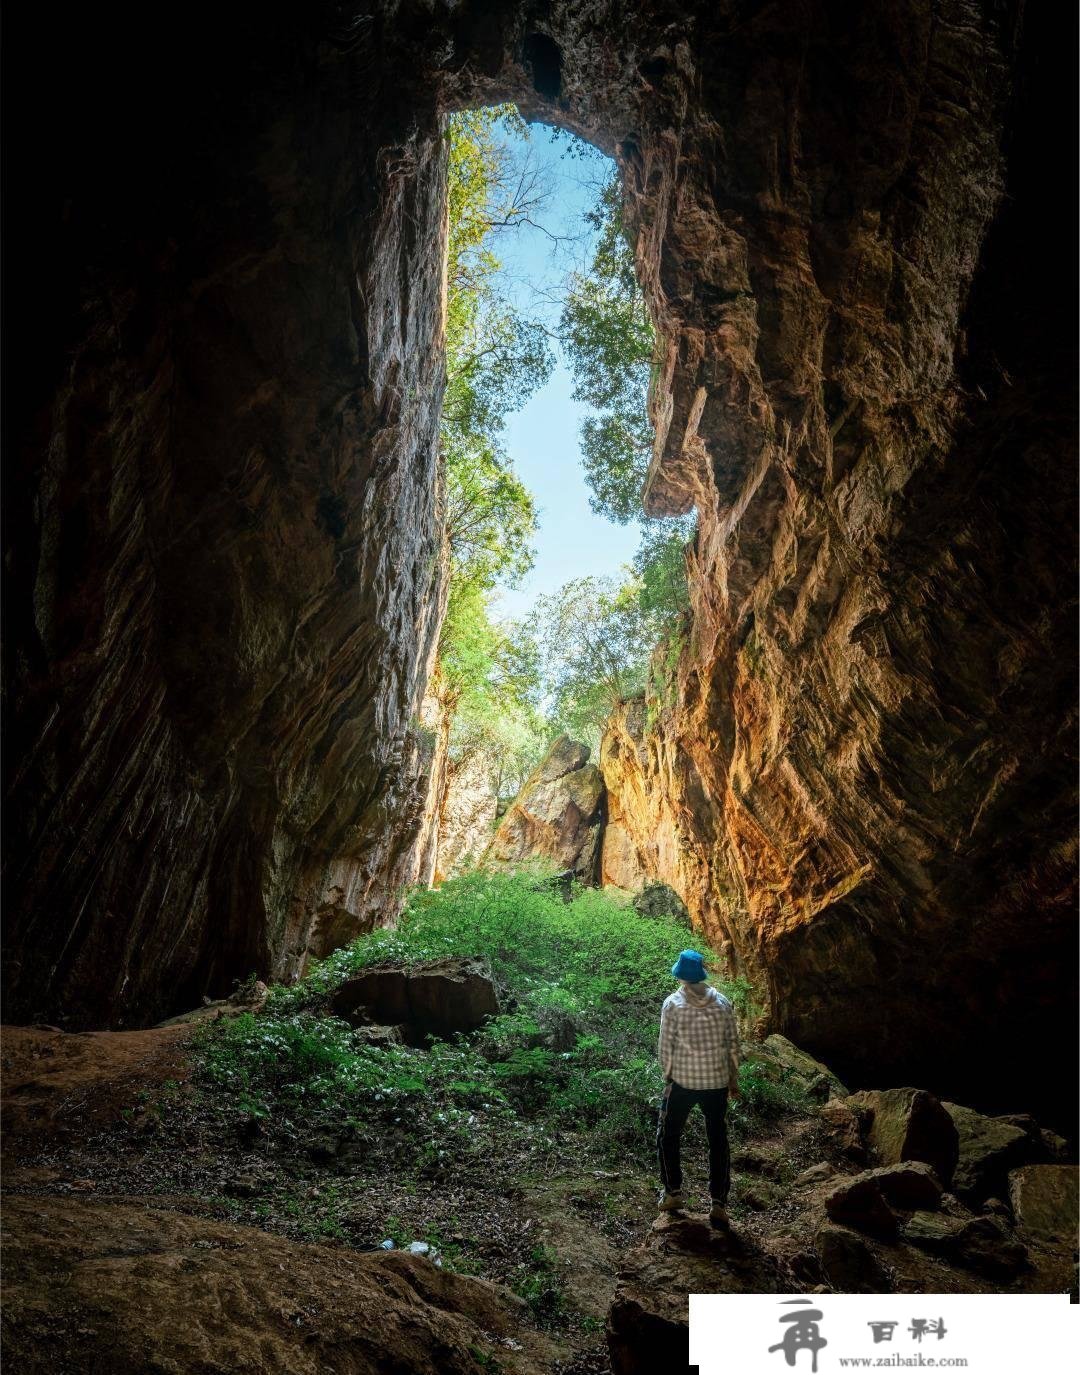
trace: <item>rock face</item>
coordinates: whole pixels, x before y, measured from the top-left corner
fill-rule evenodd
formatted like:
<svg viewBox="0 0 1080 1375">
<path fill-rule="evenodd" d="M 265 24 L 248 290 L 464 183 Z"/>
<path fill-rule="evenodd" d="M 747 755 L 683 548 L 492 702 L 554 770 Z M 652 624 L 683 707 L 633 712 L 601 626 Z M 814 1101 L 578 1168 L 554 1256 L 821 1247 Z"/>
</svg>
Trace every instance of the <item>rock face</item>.
<svg viewBox="0 0 1080 1375">
<path fill-rule="evenodd" d="M 688 556 L 692 613 L 663 699 L 621 712 L 601 753 L 614 816 L 605 869 L 668 881 L 712 939 L 766 986 L 774 1026 L 854 1082 L 919 1081 L 979 1104 L 1020 1073 L 1014 986 L 1040 1035 L 1072 1046 L 1075 842 L 1071 216 L 1052 131 L 1071 120 L 1065 7 L 1004 8 L 971 0 L 891 0 L 856 17 L 842 0 L 734 12 L 725 5 L 671 9 L 652 0 L 437 5 L 375 2 L 353 16 L 319 4 L 259 16 L 198 5 L 172 38 L 175 77 L 130 58 L 125 16 L 73 10 L 58 36 L 47 8 L 24 6 L 7 35 L 30 88 L 53 94 L 9 166 L 9 328 L 6 616 L 7 1015 L 153 1021 L 249 974 L 289 974 L 304 959 L 315 923 L 356 929 L 394 916 L 400 886 L 416 874 L 434 747 L 419 715 L 443 598 L 436 432 L 442 377 L 442 109 L 511 98 L 618 155 L 640 270 L 664 348 L 651 396 L 658 438 L 645 501 L 652 512 L 698 510 L 699 530 Z M 1077 1075 L 1055 1062 L 1046 1094 Z"/>
<path fill-rule="evenodd" d="M 603 778 L 598 768 L 588 762 L 589 748 L 562 736 L 550 748 L 504 816 L 485 855 L 485 864 L 515 866 L 534 858 L 548 860 L 561 871 L 571 871 L 586 883 L 597 881 L 603 823 L 605 794 Z"/>
<path fill-rule="evenodd" d="M 959 1156 L 952 1182 L 954 1191 L 964 1197 L 981 1199 L 1005 1193 L 1008 1171 L 1028 1157 L 1032 1149 L 1033 1133 L 1001 1119 L 991 1118 L 959 1105 L 947 1102 L 942 1104 L 957 1127 Z"/>
</svg>

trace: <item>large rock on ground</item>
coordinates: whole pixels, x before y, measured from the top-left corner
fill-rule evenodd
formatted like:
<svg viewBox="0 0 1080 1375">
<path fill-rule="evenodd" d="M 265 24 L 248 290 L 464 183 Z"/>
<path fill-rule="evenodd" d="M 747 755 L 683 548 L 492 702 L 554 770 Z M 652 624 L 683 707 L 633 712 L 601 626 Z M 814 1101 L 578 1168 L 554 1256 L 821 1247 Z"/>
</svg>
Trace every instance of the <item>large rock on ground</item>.
<svg viewBox="0 0 1080 1375">
<path fill-rule="evenodd" d="M 1018 1227 L 1040 1241 L 1064 1241 L 1074 1247 L 1076 1243 L 1078 1218 L 1078 1170 L 1075 1165 L 1037 1164 L 1016 1169 L 1009 1174 L 1009 1197 Z"/>
<path fill-rule="evenodd" d="M 1004 1192 L 1009 1171 L 1024 1161 L 1032 1148 L 1032 1132 L 1001 1117 L 989 1117 L 966 1107 L 949 1102 L 942 1102 L 958 1131 L 958 1161 L 952 1182 L 952 1189 L 964 1198 L 981 1199 Z"/>
<path fill-rule="evenodd" d="M 656 917 L 670 917 L 684 923 L 689 923 L 689 913 L 685 903 L 676 891 L 664 882 L 654 881 L 645 884 L 633 899 L 633 908 L 642 915 Z"/>
<path fill-rule="evenodd" d="M 809 1086 L 824 1079 L 828 1096 L 845 1097 L 848 1091 L 840 1080 L 828 1067 L 779 1033 L 773 1033 L 765 1038 L 764 1048 L 777 1059 L 781 1065 L 793 1072 Z"/>
<path fill-rule="evenodd" d="M 478 1030 L 487 1019 L 499 1013 L 498 995 L 486 964 L 480 959 L 455 958 L 421 964 L 410 968 L 383 968 L 368 970 L 338 986 L 330 1000 L 330 1011 L 355 1025 L 399 1026 L 405 1039 L 421 1044 L 426 1036 L 442 1038 Z"/>
<path fill-rule="evenodd" d="M 1026 1259 L 1026 1249 L 1000 1219 L 990 1217 L 964 1218 L 918 1209 L 904 1224 L 901 1230 L 901 1239 L 945 1260 L 991 1278 L 1006 1279 L 1016 1274 L 1023 1266 Z"/>
<path fill-rule="evenodd" d="M 893 1164 L 908 1160 L 921 1160 L 932 1166 L 944 1187 L 951 1183 L 959 1155 L 959 1136 L 953 1120 L 938 1099 L 925 1091 L 912 1088 L 862 1091 L 850 1096 L 847 1103 L 856 1111 L 865 1113 L 865 1136 L 881 1164 Z"/>
<path fill-rule="evenodd" d="M 692 1293 L 773 1293 L 780 1289 L 777 1261 L 737 1233 L 717 1231 L 698 1218 L 676 1217 L 659 1219 L 643 1243 L 627 1255 L 606 1324 L 613 1375 L 656 1375 L 660 1371 L 684 1370 L 688 1363 L 688 1296 Z"/>
<path fill-rule="evenodd" d="M 546 1343 L 529 1330 L 524 1303 L 492 1284 L 442 1271 L 422 1257 L 399 1253 L 367 1254 L 292 1241 L 257 1230 L 146 1207 L 145 1200 L 87 1203 L 31 1196 L 7 1199 L 4 1212 L 4 1354 L 9 1367 L 23 1375 L 53 1375 L 58 1371 L 108 1371 L 109 1375 L 144 1375 L 147 1371 L 225 1375 L 329 1375 L 379 1375 L 392 1370 L 418 1375 L 479 1375 L 485 1359 L 519 1375 L 537 1375 L 551 1366 Z M 517 1344 L 512 1351 L 498 1341 L 511 1334 Z"/>
<path fill-rule="evenodd" d="M 516 866 L 533 859 L 551 861 L 560 871 L 570 870 L 584 882 L 595 883 L 599 874 L 599 857 L 605 807 L 605 783 L 598 767 L 589 763 L 590 748 L 563 735 L 551 747 L 504 816 L 485 855 L 485 863 L 501 866 Z"/>
<path fill-rule="evenodd" d="M 882 1293 L 891 1291 L 892 1281 L 887 1270 L 864 1240 L 853 1231 L 830 1222 L 822 1225 L 816 1234 L 815 1246 L 823 1274 L 831 1287 L 838 1292 L 851 1293 Z"/>
<path fill-rule="evenodd" d="M 897 1220 L 893 1210 L 927 1209 L 938 1207 L 942 1196 L 942 1186 L 931 1167 L 922 1162 L 912 1161 L 869 1170 L 838 1182 L 825 1198 L 825 1210 L 832 1219 L 887 1238 L 896 1236 Z"/>
</svg>

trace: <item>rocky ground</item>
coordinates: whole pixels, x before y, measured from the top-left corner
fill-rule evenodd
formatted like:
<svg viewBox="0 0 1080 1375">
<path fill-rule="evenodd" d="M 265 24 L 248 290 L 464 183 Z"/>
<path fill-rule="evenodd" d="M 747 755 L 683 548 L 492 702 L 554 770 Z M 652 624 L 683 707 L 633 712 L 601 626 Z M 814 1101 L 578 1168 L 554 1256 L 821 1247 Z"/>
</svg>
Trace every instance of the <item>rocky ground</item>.
<svg viewBox="0 0 1080 1375">
<path fill-rule="evenodd" d="M 71 1035 L 49 1028 L 6 1028 L 3 1037 L 5 1353 L 11 1371 L 381 1371 L 618 1373 L 650 1370 L 685 1334 L 687 1292 L 848 1291 L 1061 1291 L 1075 1286 L 1076 1173 L 1066 1144 L 1027 1118 L 988 1118 L 909 1089 L 853 1095 L 780 1037 L 751 1052 L 781 1073 L 798 1073 L 830 1098 L 735 1148 L 731 1234 L 709 1228 L 700 1186 L 687 1214 L 656 1221 L 652 1178 L 593 1165 L 564 1136 L 528 1158 L 502 1154 L 493 1139 L 484 1169 L 474 1162 L 422 1179 L 395 1174 L 393 1133 L 376 1145 L 300 1137 L 282 1144 L 237 1111 L 226 1130 L 191 1075 L 191 1026 L 184 1024 L 142 1032 Z M 703 1166 L 700 1131 L 693 1131 L 686 1150 L 691 1181 Z"/>
</svg>

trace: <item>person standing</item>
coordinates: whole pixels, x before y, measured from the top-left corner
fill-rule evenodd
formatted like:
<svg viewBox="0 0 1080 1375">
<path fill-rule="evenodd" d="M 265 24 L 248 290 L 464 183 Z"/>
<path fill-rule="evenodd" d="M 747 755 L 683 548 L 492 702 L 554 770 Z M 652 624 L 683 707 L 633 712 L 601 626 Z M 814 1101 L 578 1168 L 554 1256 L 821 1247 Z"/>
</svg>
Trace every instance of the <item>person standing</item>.
<svg viewBox="0 0 1080 1375">
<path fill-rule="evenodd" d="M 661 1211 L 677 1211 L 685 1207 L 680 1154 L 681 1136 L 691 1111 L 698 1105 L 704 1115 L 709 1147 L 710 1220 L 715 1226 L 728 1227 L 727 1201 L 730 1185 L 730 1154 L 726 1122 L 727 1103 L 738 1096 L 739 1041 L 732 1003 L 708 983 L 703 956 L 695 950 L 683 950 L 671 971 L 681 986 L 664 1001 L 661 1012 L 658 1055 L 665 1082 L 657 1129 L 657 1151 L 662 1193 L 659 1205 Z"/>
</svg>

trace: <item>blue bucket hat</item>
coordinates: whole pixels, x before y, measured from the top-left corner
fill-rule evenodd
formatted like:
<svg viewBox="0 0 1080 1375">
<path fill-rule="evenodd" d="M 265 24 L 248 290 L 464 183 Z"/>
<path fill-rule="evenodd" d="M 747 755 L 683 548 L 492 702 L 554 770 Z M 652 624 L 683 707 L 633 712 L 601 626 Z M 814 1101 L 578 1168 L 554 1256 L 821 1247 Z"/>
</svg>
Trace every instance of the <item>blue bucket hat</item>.
<svg viewBox="0 0 1080 1375">
<path fill-rule="evenodd" d="M 681 980 L 691 983 L 697 983 L 705 981 L 707 977 L 703 957 L 699 952 L 692 950 L 683 950 L 672 968 L 672 975 Z"/>
</svg>

